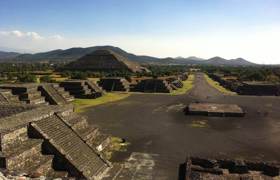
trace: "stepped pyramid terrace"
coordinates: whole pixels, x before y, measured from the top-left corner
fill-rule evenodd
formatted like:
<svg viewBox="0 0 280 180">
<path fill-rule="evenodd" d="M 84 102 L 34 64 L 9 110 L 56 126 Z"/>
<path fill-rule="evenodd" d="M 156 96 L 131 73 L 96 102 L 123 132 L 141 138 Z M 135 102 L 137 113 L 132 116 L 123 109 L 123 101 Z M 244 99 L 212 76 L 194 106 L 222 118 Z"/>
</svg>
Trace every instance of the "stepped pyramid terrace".
<svg viewBox="0 0 280 180">
<path fill-rule="evenodd" d="M 136 73 L 137 72 L 148 72 L 148 69 L 135 62 L 134 62 L 123 56 L 111 50 L 97 50 L 95 51 L 82 57 L 75 61 L 70 63 L 64 67 L 64 69 L 69 70 L 74 70 L 79 71 L 77 70 L 85 71 L 83 70 L 98 71 L 109 71 L 107 72 L 114 71 L 127 71 Z"/>
<path fill-rule="evenodd" d="M 273 96 L 241 96 L 237 94 L 228 94 L 209 82 L 205 74 L 198 72 L 190 74 L 184 73 L 179 75 L 154 78 L 142 77 L 125 78 L 119 77 L 100 78 L 97 84 L 89 80 L 66 80 L 59 83 L 38 83 L 0 84 L 0 179 L 35 178 L 89 179 L 96 180 L 131 180 L 135 179 L 152 180 L 206 180 L 210 179 L 225 180 L 276 180 L 280 178 L 280 149 L 279 97 Z M 186 92 L 175 94 L 174 90 L 186 88 L 186 81 L 190 87 Z"/>
</svg>

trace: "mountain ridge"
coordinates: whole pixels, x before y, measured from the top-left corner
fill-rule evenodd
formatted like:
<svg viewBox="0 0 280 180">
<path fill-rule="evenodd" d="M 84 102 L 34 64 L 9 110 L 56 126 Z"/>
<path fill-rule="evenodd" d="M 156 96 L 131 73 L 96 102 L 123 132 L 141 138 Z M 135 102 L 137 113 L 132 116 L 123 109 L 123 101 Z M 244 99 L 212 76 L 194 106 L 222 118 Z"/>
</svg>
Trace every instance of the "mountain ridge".
<svg viewBox="0 0 280 180">
<path fill-rule="evenodd" d="M 50 51 L 37 53 L 33 54 L 27 54 L 29 53 L 21 54 L 17 53 L 12 55 L 6 60 L 9 62 L 40 62 L 45 61 L 58 63 L 67 63 L 78 59 L 87 54 L 91 53 L 96 50 L 102 49 L 106 49 L 111 50 L 115 52 L 124 56 L 130 60 L 143 64 L 148 64 L 171 65 L 204 65 L 227 66 L 253 66 L 258 64 L 256 64 L 242 58 L 231 59 L 229 60 L 217 56 L 209 59 L 205 59 L 193 56 L 191 56 L 186 58 L 182 57 L 172 58 L 173 57 L 160 58 L 144 55 L 137 55 L 129 53 L 118 47 L 110 46 L 94 46 L 92 47 L 83 48 L 81 47 L 75 47 L 63 50 L 62 49 L 58 49 Z M 2 63 L 5 59 L 4 54 L 2 59 L 1 53 L 2 54 L 8 53 L 0 50 L 0 59 Z"/>
</svg>

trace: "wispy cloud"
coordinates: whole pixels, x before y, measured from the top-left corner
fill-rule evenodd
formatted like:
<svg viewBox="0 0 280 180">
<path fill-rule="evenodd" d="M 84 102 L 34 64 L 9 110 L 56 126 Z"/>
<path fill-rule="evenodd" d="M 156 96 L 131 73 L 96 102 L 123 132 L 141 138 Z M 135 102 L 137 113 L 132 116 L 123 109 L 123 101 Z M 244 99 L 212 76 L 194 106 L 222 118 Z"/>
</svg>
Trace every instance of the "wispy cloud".
<svg viewBox="0 0 280 180">
<path fill-rule="evenodd" d="M 194 56 L 205 58 L 209 58 L 215 56 L 221 56 L 228 59 L 241 57 L 257 63 L 263 63 L 267 64 L 271 63 L 280 64 L 280 57 L 279 53 L 280 41 L 280 26 L 274 26 L 272 27 L 258 28 L 245 31 L 227 31 L 223 30 L 214 32 L 209 32 L 191 35 L 185 34 L 172 35 L 164 37 L 160 36 L 127 35 L 119 36 L 94 36 L 83 38 L 79 38 L 65 37 L 59 34 L 45 35 L 35 32 L 26 32 L 18 30 L 8 31 L 0 31 L 0 47 L 5 47 L 17 49 L 26 49 L 26 52 L 35 52 L 51 50 L 60 48 L 63 49 L 74 47 L 86 47 L 98 45 L 111 45 L 120 47 L 129 52 L 137 54 L 161 57 Z"/>
</svg>

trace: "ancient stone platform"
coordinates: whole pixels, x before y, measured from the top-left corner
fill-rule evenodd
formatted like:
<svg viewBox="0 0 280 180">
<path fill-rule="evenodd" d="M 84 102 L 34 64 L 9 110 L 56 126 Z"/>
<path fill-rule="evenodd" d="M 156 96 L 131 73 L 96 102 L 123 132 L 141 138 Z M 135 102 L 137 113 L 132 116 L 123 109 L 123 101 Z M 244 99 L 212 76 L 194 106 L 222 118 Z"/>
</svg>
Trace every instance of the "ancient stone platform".
<svg viewBox="0 0 280 180">
<path fill-rule="evenodd" d="M 280 166 L 279 162 L 268 162 L 252 161 L 229 159 L 210 159 L 198 157 L 189 157 L 186 161 L 181 168 L 181 176 L 183 176 L 185 180 L 206 180 L 210 179 L 221 180 L 238 180 L 242 179 L 247 180 L 268 180 L 279 179 Z"/>
<path fill-rule="evenodd" d="M 104 90 L 109 91 L 129 91 L 130 87 L 130 85 L 128 81 L 124 78 L 118 77 L 115 77 L 111 78 L 101 78 L 99 82 L 98 80 L 98 85 L 104 89 Z"/>
<path fill-rule="evenodd" d="M 76 97 L 77 98 L 92 98 L 92 99 L 100 97 L 103 95 L 103 89 L 94 83 L 88 80 L 66 80 L 68 81 L 61 82 L 60 85 L 62 87 L 72 95 Z"/>
<path fill-rule="evenodd" d="M 104 157 L 105 152 L 110 152 L 111 144 L 111 139 L 110 135 L 101 133 L 98 128 L 89 125 L 86 118 L 74 113 L 73 105 L 69 104 L 61 106 L 47 106 L 22 104 L 0 103 L 0 170 L 5 176 L 14 175 L 25 174 L 29 177 L 35 177 L 44 176 L 48 178 L 57 178 L 72 177 L 80 179 L 101 179 L 111 167 L 111 163 Z"/>
<path fill-rule="evenodd" d="M 242 117 L 246 114 L 244 112 L 238 105 L 234 104 L 224 104 L 206 103 L 191 103 L 186 109 L 186 114 L 193 115 L 213 116 L 226 117 Z"/>
<path fill-rule="evenodd" d="M 170 93 L 173 89 L 170 84 L 166 80 L 162 79 L 152 79 L 148 78 L 150 79 L 143 79 L 138 83 L 135 86 L 132 90 L 133 91 L 140 92 L 157 93 Z"/>
</svg>

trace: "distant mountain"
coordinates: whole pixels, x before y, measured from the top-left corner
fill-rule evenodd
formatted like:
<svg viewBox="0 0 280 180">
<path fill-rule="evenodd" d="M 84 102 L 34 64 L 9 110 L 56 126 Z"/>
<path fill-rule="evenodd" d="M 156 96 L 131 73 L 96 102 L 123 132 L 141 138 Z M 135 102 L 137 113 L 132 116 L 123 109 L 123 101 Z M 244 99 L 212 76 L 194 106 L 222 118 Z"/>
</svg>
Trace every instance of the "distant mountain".
<svg viewBox="0 0 280 180">
<path fill-rule="evenodd" d="M 219 57 L 215 57 L 208 59 L 204 59 L 197 57 L 192 56 L 187 58 L 181 57 L 174 58 L 170 57 L 164 58 L 150 57 L 152 56 L 137 55 L 127 52 L 117 47 L 111 46 L 95 46 L 93 47 L 84 48 L 78 47 L 72 48 L 64 50 L 59 49 L 51 51 L 39 53 L 31 54 L 15 54 L 9 57 L 13 57 L 13 61 L 22 62 L 52 62 L 67 63 L 78 59 L 85 55 L 89 54 L 97 50 L 109 50 L 121 55 L 129 59 L 129 60 L 137 62 L 143 64 L 149 64 L 170 65 L 205 65 L 228 66 L 244 66 L 257 65 L 241 58 L 227 60 L 223 58 Z"/>
<path fill-rule="evenodd" d="M 8 52 L 0 51 L 0 60 L 6 60 L 13 59 L 19 55 L 21 54 L 14 52 Z"/>
<path fill-rule="evenodd" d="M 258 65 L 241 58 L 233 59 L 229 60 L 219 57 L 215 57 L 211 58 L 203 62 L 206 64 L 217 66 L 245 66 Z"/>
</svg>

